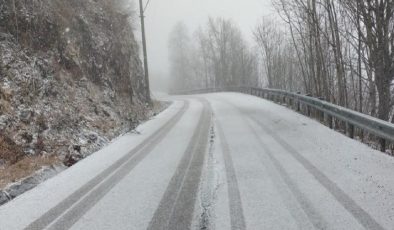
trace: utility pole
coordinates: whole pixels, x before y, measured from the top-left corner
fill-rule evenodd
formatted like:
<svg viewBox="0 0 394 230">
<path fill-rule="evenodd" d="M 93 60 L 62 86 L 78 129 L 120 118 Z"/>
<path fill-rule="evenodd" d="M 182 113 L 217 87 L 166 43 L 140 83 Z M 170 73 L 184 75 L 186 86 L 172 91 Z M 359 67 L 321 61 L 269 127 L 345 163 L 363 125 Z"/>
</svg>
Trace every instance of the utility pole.
<svg viewBox="0 0 394 230">
<path fill-rule="evenodd" d="M 142 0 L 139 0 L 140 9 L 141 27 L 142 39 L 144 64 L 145 78 L 145 82 L 148 92 L 148 98 L 149 102 L 151 100 L 150 95 L 149 77 L 148 64 L 147 54 L 146 41 L 145 29 L 144 14 L 144 8 Z"/>
</svg>

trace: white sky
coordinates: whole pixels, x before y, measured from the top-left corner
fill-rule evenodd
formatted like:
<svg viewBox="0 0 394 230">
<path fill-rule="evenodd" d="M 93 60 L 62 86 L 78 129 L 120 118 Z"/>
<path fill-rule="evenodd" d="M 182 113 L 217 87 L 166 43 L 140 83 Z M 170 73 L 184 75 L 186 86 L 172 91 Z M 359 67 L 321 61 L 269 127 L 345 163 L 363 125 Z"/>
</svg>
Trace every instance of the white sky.
<svg viewBox="0 0 394 230">
<path fill-rule="evenodd" d="M 242 30 L 245 39 L 252 42 L 252 31 L 259 19 L 264 16 L 270 16 L 275 17 L 276 13 L 271 4 L 271 0 L 151 0 L 146 13 L 146 26 L 149 66 L 151 75 L 155 75 L 166 76 L 169 68 L 168 59 L 168 49 L 167 51 L 168 36 L 174 25 L 179 21 L 183 21 L 188 27 L 191 34 L 200 25 L 205 25 L 209 16 L 216 17 L 231 18 Z M 138 0 L 136 5 L 138 8 Z"/>
</svg>

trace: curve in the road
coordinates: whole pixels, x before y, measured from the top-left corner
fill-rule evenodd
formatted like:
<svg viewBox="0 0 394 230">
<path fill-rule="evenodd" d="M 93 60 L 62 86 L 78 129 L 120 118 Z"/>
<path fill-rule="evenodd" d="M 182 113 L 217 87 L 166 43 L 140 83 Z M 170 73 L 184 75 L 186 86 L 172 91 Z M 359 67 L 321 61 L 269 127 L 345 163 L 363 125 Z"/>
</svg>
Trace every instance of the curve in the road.
<svg viewBox="0 0 394 230">
<path fill-rule="evenodd" d="M 143 159 L 148 155 L 151 151 L 169 132 L 177 123 L 187 110 L 189 106 L 189 102 L 185 100 L 182 108 L 166 123 L 157 131 L 123 157 L 101 173 L 95 177 L 82 187 L 73 193 L 64 200 L 29 225 L 25 230 L 34 230 L 47 228 L 52 229 L 68 229 L 81 217 L 117 183 L 125 176 Z"/>
<path fill-rule="evenodd" d="M 201 176 L 208 143 L 208 136 L 211 123 L 211 108 L 206 100 L 200 100 L 203 105 L 203 110 L 198 123 L 197 128 L 194 132 L 191 140 L 165 192 L 155 213 L 148 226 L 147 230 L 181 230 L 190 229 L 193 219 L 193 215 Z"/>
</svg>

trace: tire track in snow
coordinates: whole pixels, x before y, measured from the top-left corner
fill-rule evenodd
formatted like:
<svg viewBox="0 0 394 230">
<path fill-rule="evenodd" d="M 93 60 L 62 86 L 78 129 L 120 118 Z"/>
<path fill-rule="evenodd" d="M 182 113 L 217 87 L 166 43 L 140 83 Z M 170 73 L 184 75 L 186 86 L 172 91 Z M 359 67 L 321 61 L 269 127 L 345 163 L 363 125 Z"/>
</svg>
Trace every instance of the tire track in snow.
<svg viewBox="0 0 394 230">
<path fill-rule="evenodd" d="M 303 156 L 294 148 L 267 126 L 258 119 L 252 116 L 249 117 L 264 130 L 279 144 L 299 162 L 320 184 L 330 192 L 333 196 L 354 218 L 363 226 L 367 229 L 384 230 L 384 228 L 368 213 L 363 209 L 349 196 L 309 161 Z"/>
<path fill-rule="evenodd" d="M 234 230 L 242 230 L 246 229 L 246 226 L 243 209 L 241 197 L 238 185 L 237 177 L 235 171 L 230 149 L 219 121 L 216 124 L 218 132 L 224 159 L 226 174 L 229 202 L 230 213 L 231 229 Z"/>
<path fill-rule="evenodd" d="M 331 193 L 336 200 L 353 216 L 361 225 L 367 229 L 384 230 L 384 228 L 368 213 L 363 209 L 348 195 L 309 161 L 303 156 L 294 148 L 272 130 L 268 126 L 263 123 L 257 118 L 245 112 L 240 108 L 236 105 L 223 99 L 219 99 L 222 101 L 232 106 L 238 110 L 243 116 L 248 117 L 258 125 L 268 134 L 281 146 L 301 164 L 327 191 Z"/>
<path fill-rule="evenodd" d="M 185 230 L 190 229 L 193 218 L 193 215 L 202 173 L 203 164 L 207 150 L 209 130 L 211 123 L 211 110 L 207 100 L 200 100 L 203 105 L 203 110 L 197 125 L 197 127 L 187 148 L 161 200 L 159 205 L 152 218 L 147 229 L 150 230 Z"/>
<path fill-rule="evenodd" d="M 329 229 L 329 225 L 316 209 L 312 203 L 302 192 L 297 184 L 292 181 L 289 175 L 284 168 L 280 163 L 274 156 L 274 154 L 267 146 L 256 132 L 253 126 L 248 122 L 247 123 L 249 128 L 251 132 L 257 141 L 264 151 L 264 152 L 267 157 L 258 154 L 260 159 L 267 169 L 274 183 L 282 197 L 282 199 L 289 210 L 291 214 L 297 222 L 299 229 L 305 230 L 311 228 L 308 224 L 308 222 L 312 224 L 315 229 Z M 299 205 L 302 211 L 293 209 L 297 207 L 291 206 L 291 199 L 295 198 Z M 286 189 L 285 185 L 291 193 L 288 195 Z M 281 182 L 277 181 L 278 176 L 281 180 Z M 293 197 L 290 197 L 292 193 Z"/>
<path fill-rule="evenodd" d="M 290 214 L 295 218 L 300 229 L 310 229 L 310 222 L 315 229 L 329 229 L 328 224 L 308 199 L 301 191 L 299 187 L 293 182 L 288 174 L 278 160 L 274 157 L 272 152 L 262 140 L 255 130 L 255 128 L 249 121 L 248 114 L 243 111 L 236 105 L 221 98 L 219 100 L 223 103 L 227 104 L 234 108 L 239 114 L 247 125 L 253 135 L 260 146 L 264 149 L 264 154 L 257 154 L 257 155 L 264 166 L 268 171 L 272 180 L 281 196 L 284 203 L 289 210 Z M 302 211 L 295 209 L 293 202 L 300 207 Z M 295 198 L 295 201 L 290 200 Z M 280 181 L 277 180 L 278 177 Z"/>
<path fill-rule="evenodd" d="M 178 122 L 187 110 L 189 106 L 189 102 L 185 100 L 182 108 L 168 121 L 157 131 L 146 139 L 136 147 L 109 167 L 58 204 L 25 228 L 27 230 L 39 230 L 47 228 L 52 229 L 68 229 L 75 223 L 106 194 L 143 159 L 147 156 L 150 152 L 169 132 Z"/>
</svg>

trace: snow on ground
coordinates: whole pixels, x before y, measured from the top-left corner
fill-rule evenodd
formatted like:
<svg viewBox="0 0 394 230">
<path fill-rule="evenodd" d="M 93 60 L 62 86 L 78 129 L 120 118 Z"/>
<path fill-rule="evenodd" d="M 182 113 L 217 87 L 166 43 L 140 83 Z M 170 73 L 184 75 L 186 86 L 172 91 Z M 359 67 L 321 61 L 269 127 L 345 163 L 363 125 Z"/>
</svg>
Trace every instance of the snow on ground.
<svg viewBox="0 0 394 230">
<path fill-rule="evenodd" d="M 184 102 L 176 101 L 166 110 L 148 122 L 137 127 L 138 134 L 130 133 L 115 139 L 112 143 L 101 150 L 81 161 L 67 170 L 41 184 L 34 189 L 27 192 L 8 203 L 0 207 L 0 229 L 22 229 L 34 220 L 42 215 L 57 204 L 107 168 L 156 131 L 178 111 Z"/>
<path fill-rule="evenodd" d="M 191 102 L 190 108 L 184 116 L 180 119 L 176 125 L 167 135 L 165 139 L 158 144 L 142 162 L 141 162 L 124 178 L 102 199 L 79 220 L 72 228 L 77 230 L 92 229 L 111 229 L 122 230 L 147 229 L 149 223 L 166 189 L 189 142 L 196 127 L 196 121 L 200 115 L 202 106 L 197 102 Z"/>
<path fill-rule="evenodd" d="M 177 175 L 177 169 L 195 131 L 202 112 L 203 104 L 194 97 L 204 98 L 210 103 L 213 112 L 212 129 L 206 136 L 213 142 L 207 150 L 203 176 L 192 182 L 201 184 L 196 203 L 190 204 L 194 210 L 194 220 L 190 223 L 193 229 L 200 229 L 203 222 L 216 229 L 223 230 L 244 226 L 249 229 L 393 229 L 394 203 L 394 158 L 381 153 L 328 128 L 313 120 L 279 105 L 256 97 L 234 93 L 219 93 L 215 94 L 169 98 L 175 100 L 183 99 L 189 101 L 189 108 L 162 140 L 154 146 L 142 160 L 103 197 L 94 202 L 91 208 L 73 225 L 71 229 L 146 229 L 153 217 L 173 177 Z M 119 138 L 109 146 L 84 160 L 4 206 L 0 208 L 0 229 L 21 229 L 37 218 L 124 155 L 156 131 L 181 109 L 183 102 L 177 100 L 172 106 L 152 120 L 140 126 L 138 130 L 141 134 L 130 134 Z M 187 200 L 177 197 L 177 201 L 167 201 L 173 203 Z"/>
<path fill-rule="evenodd" d="M 242 95 L 235 93 L 227 93 L 206 96 L 236 105 L 246 115 L 260 121 L 278 136 L 285 141 L 347 194 L 362 208 L 390 230 L 394 224 L 394 178 L 390 176 L 394 173 L 394 158 L 372 149 L 366 145 L 328 128 L 316 121 L 295 112 L 287 108 L 254 96 Z M 312 194 L 318 194 L 322 190 L 314 177 L 304 169 L 285 148 L 272 138 L 272 135 L 261 129 L 254 123 L 256 130 L 265 140 L 266 144 L 286 169 L 294 181 L 299 182 L 301 186 L 311 186 L 308 193 L 310 198 L 314 199 Z M 321 200 L 313 200 L 322 211 L 332 216 L 330 220 L 340 222 L 344 217 L 336 214 L 340 209 L 337 205 L 329 207 L 325 206 L 324 197 L 320 197 Z M 312 182 L 304 184 L 303 180 Z"/>
</svg>

